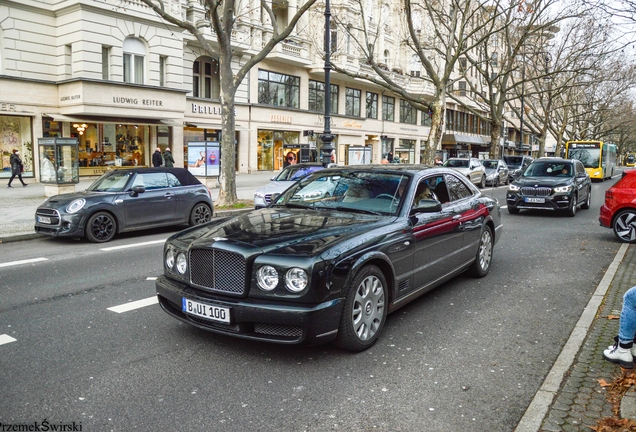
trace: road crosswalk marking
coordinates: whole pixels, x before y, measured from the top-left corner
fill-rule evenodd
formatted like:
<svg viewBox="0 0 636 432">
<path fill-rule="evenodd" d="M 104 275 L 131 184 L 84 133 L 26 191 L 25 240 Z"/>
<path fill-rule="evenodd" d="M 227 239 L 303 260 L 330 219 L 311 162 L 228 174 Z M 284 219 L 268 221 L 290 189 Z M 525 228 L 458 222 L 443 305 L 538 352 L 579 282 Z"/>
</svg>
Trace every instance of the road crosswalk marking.
<svg viewBox="0 0 636 432">
<path fill-rule="evenodd" d="M 116 306 L 107 308 L 109 310 L 118 313 L 122 313 L 137 309 L 159 303 L 157 296 L 153 296 L 153 297 L 131 302 Z"/>
<path fill-rule="evenodd" d="M 0 334 L 0 345 L 1 345 L 16 341 L 16 339 L 8 335 L 4 334 Z"/>
</svg>

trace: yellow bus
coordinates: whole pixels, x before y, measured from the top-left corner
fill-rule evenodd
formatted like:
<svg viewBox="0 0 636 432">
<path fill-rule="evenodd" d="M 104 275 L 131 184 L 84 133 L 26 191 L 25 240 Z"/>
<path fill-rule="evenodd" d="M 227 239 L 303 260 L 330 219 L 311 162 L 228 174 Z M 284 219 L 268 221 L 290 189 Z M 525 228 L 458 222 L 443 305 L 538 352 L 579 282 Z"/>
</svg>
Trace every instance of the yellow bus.
<svg viewBox="0 0 636 432">
<path fill-rule="evenodd" d="M 632 167 L 636 166 L 636 154 L 632 153 L 628 153 L 625 157 L 624 161 L 624 165 L 628 167 Z"/>
<path fill-rule="evenodd" d="M 601 180 L 609 179 L 614 175 L 617 161 L 617 149 L 615 144 L 607 143 L 600 141 L 587 140 L 583 141 L 568 141 L 565 145 L 565 157 L 569 159 L 576 159 L 581 161 L 592 179 Z"/>
</svg>

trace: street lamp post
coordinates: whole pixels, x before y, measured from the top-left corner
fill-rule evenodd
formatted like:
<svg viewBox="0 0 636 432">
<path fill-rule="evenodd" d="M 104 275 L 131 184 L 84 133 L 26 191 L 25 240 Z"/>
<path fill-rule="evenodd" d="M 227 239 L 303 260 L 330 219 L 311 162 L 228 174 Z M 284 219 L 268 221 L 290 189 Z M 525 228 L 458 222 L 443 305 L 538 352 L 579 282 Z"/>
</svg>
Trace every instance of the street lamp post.
<svg viewBox="0 0 636 432">
<path fill-rule="evenodd" d="M 324 67 L 325 75 L 325 105 L 324 126 L 324 130 L 321 136 L 322 146 L 322 163 L 326 168 L 331 161 L 331 156 L 334 149 L 332 143 L 335 137 L 331 132 L 330 127 L 331 120 L 330 117 L 330 104 L 331 100 L 330 83 L 330 74 L 331 66 L 330 61 L 331 47 L 330 34 L 331 36 L 330 21 L 331 14 L 330 11 L 330 0 L 325 0 L 325 63 Z"/>
</svg>

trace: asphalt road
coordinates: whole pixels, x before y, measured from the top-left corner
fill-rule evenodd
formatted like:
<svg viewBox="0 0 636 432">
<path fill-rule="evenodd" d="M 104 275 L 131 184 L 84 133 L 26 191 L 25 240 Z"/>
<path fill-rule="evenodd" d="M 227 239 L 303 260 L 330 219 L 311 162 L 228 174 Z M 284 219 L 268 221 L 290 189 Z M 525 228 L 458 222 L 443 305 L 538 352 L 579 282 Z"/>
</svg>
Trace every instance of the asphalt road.
<svg viewBox="0 0 636 432">
<path fill-rule="evenodd" d="M 485 279 L 458 277 L 389 316 L 379 343 L 364 353 L 350 354 L 327 345 L 316 347 L 279 346 L 234 339 L 206 333 L 173 320 L 154 303 L 154 278 L 161 273 L 161 243 L 173 232 L 168 230 L 122 235 L 106 245 L 50 238 L 0 245 L 0 424 L 31 424 L 44 421 L 57 424 L 81 424 L 84 431 L 176 430 L 275 431 L 513 431 L 553 364 L 593 292 L 620 246 L 609 230 L 599 227 L 597 219 L 604 192 L 615 180 L 593 184 L 592 209 L 579 211 L 575 218 L 546 213 L 509 214 L 503 209 L 504 233 L 495 249 L 492 270 Z M 120 313 L 108 309 L 142 300 L 147 302 Z M 505 204 L 505 187 L 485 190 Z M 6 265 L 17 260 L 39 261 Z"/>
</svg>

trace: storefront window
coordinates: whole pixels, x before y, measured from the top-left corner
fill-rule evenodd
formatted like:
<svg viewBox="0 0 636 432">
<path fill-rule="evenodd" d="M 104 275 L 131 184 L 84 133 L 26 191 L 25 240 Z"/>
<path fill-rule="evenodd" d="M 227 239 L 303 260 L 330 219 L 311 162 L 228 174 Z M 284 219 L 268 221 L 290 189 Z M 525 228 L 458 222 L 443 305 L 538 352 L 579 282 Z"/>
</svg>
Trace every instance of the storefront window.
<svg viewBox="0 0 636 432">
<path fill-rule="evenodd" d="M 0 146 L 2 169 L 0 172 L 0 177 L 11 177 L 10 155 L 14 149 L 18 150 L 24 166 L 23 176 L 32 178 L 34 169 L 33 166 L 33 145 L 31 117 L 13 116 L 0 116 Z"/>
<path fill-rule="evenodd" d="M 300 132 L 260 130 L 258 132 L 257 159 L 257 170 L 279 170 L 287 165 L 287 156 L 292 152 L 295 162 L 308 158 L 304 150 L 301 155 Z"/>
<path fill-rule="evenodd" d="M 94 167 L 119 166 L 139 166 L 145 164 L 145 148 L 149 140 L 149 126 L 118 124 L 86 123 L 71 123 L 71 136 L 79 139 L 79 156 L 80 174 L 85 175 L 92 175 L 96 174 Z"/>
<path fill-rule="evenodd" d="M 399 147 L 395 151 L 395 156 L 399 157 L 399 163 L 405 163 L 410 164 L 415 163 L 414 158 L 415 155 L 414 150 L 416 141 L 411 139 L 399 139 Z"/>
</svg>

